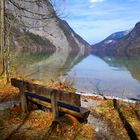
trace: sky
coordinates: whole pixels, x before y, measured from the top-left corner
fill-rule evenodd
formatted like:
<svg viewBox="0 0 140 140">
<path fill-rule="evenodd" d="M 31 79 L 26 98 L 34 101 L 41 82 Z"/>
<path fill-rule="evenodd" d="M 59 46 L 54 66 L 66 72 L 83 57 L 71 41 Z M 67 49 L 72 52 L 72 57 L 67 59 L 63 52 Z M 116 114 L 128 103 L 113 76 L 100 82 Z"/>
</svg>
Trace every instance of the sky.
<svg viewBox="0 0 140 140">
<path fill-rule="evenodd" d="M 63 19 L 65 19 L 74 30 L 77 33 L 88 42 L 91 44 L 94 44 L 102 40 L 111 34 L 115 32 L 120 31 L 128 30 L 132 29 L 137 22 L 140 21 L 140 0 L 65 0 L 64 4 L 63 5 L 64 12 Z"/>
</svg>

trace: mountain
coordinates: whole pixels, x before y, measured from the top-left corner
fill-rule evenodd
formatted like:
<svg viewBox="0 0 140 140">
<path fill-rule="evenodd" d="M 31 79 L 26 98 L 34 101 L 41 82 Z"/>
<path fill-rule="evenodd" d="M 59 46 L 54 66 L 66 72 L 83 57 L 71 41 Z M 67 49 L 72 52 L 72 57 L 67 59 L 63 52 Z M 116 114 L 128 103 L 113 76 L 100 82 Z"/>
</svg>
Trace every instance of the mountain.
<svg viewBox="0 0 140 140">
<path fill-rule="evenodd" d="M 118 42 L 116 42 L 115 47 L 116 47 L 115 52 L 116 54 L 121 55 L 126 55 L 130 56 L 135 55 L 139 55 L 140 53 L 140 22 L 138 22 L 130 33 Z"/>
<path fill-rule="evenodd" d="M 119 41 L 129 33 L 129 31 L 119 31 L 121 32 L 116 32 L 112 34 L 102 41 L 94 45 L 92 45 L 92 49 L 94 49 L 93 53 L 100 54 L 109 54 L 107 55 L 111 54 L 110 55 L 112 54 L 114 44 Z"/>
<path fill-rule="evenodd" d="M 121 32 L 116 32 L 112 34 L 104 40 L 104 42 L 107 41 L 117 41 L 121 39 L 129 33 L 129 31 L 119 31 Z"/>
<path fill-rule="evenodd" d="M 16 27 L 16 33 L 12 39 L 14 48 L 16 45 L 16 49 L 25 50 L 29 50 L 33 51 L 44 50 L 47 48 L 52 49 L 50 48 L 55 48 L 56 50 L 60 50 L 66 52 L 77 51 L 81 51 L 79 52 L 84 53 L 90 46 L 86 41 L 73 31 L 73 30 L 68 24 L 66 21 L 60 19 L 57 15 L 56 10 L 55 12 L 53 5 L 49 2 L 51 1 L 42 0 L 37 2 L 26 1 L 20 2 L 19 0 L 19 5 L 20 5 L 24 11 L 22 12 L 23 11 L 18 12 L 18 10 L 13 5 L 11 2 L 7 2 L 6 7 L 10 12 L 10 13 L 14 13 L 15 8 L 17 10 L 16 14 L 20 13 L 22 15 L 17 16 L 17 20 L 21 21 L 23 22 L 25 26 L 24 27 L 20 26 L 20 29 Z M 40 15 L 37 15 L 33 14 L 34 13 L 39 13 L 44 14 L 45 14 L 45 16 L 44 20 L 39 20 L 36 18 L 40 18 Z M 19 35 L 23 36 L 24 35 L 26 39 L 22 40 L 17 39 Z M 26 18 L 28 17 L 33 17 L 31 18 Z M 25 6 L 27 10 L 25 10 Z M 31 8 L 33 12 L 33 13 L 31 11 Z M 22 43 L 24 42 L 25 44 Z"/>
<path fill-rule="evenodd" d="M 140 53 L 140 23 L 139 21 L 131 31 L 124 31 L 115 33 L 111 35 L 101 42 L 97 44 L 93 45 L 92 44 L 93 53 L 99 54 L 116 55 L 126 56 L 139 55 Z"/>
</svg>

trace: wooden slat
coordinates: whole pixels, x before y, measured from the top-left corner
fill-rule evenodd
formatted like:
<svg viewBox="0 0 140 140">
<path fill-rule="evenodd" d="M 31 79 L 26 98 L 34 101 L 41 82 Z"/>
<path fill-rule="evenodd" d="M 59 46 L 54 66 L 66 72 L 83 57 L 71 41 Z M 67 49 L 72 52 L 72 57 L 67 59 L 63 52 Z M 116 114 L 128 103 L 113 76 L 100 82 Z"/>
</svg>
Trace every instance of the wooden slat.
<svg viewBox="0 0 140 140">
<path fill-rule="evenodd" d="M 20 80 L 13 78 L 11 80 L 11 84 L 16 87 L 20 89 L 20 87 L 21 89 L 23 85 L 24 87 L 24 89 L 29 92 L 33 92 L 32 93 L 40 95 L 46 97 L 50 99 L 51 97 L 51 93 L 55 93 L 56 95 L 56 97 L 57 101 L 58 101 L 72 105 L 77 106 L 81 106 L 80 97 L 80 95 L 75 93 L 69 92 L 63 90 L 59 90 L 51 88 L 44 86 L 39 85 L 27 82 L 27 81 Z"/>
<path fill-rule="evenodd" d="M 69 108 L 59 106 L 58 109 L 59 107 L 59 113 L 71 114 L 72 115 L 78 118 L 86 120 L 90 112 L 89 110 L 81 107 L 80 106 L 78 110 L 80 111 L 78 112 L 74 110 L 68 109 Z M 36 98 L 29 97 L 29 101 L 30 100 L 34 102 L 39 104 L 48 108 L 52 108 L 51 103 L 49 103 L 45 101 L 40 100 Z"/>
<path fill-rule="evenodd" d="M 45 102 L 51 103 L 51 99 L 45 97 L 35 94 L 27 92 L 25 92 L 26 96 L 33 98 L 35 98 Z M 66 108 L 70 110 L 77 111 L 75 112 L 80 112 L 80 111 L 79 107 L 68 104 L 60 102 L 61 101 L 57 101 L 58 106 Z"/>
</svg>

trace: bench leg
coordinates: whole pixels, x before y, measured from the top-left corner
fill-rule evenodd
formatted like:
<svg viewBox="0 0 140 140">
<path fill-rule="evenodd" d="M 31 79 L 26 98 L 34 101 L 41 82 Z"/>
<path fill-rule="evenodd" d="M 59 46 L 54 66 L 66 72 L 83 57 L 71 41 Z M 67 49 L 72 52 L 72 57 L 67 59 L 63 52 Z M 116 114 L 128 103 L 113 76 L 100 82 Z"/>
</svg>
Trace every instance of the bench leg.
<svg viewBox="0 0 140 140">
<path fill-rule="evenodd" d="M 24 93 L 20 91 L 20 95 L 21 107 L 23 112 L 26 113 L 28 112 L 27 103 L 27 99 L 25 94 Z"/>
<path fill-rule="evenodd" d="M 51 99 L 52 111 L 53 121 L 55 121 L 58 117 L 58 106 L 56 96 L 57 95 L 53 92 L 52 94 L 51 92 Z"/>
</svg>

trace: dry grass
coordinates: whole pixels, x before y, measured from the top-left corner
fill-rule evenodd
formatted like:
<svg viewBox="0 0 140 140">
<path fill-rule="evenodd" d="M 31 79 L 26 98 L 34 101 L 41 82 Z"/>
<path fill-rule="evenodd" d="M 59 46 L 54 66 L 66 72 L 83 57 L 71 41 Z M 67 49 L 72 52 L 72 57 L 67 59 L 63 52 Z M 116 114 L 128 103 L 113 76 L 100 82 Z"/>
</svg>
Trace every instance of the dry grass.
<svg viewBox="0 0 140 140">
<path fill-rule="evenodd" d="M 2 102 L 12 100 L 18 97 L 19 96 L 19 92 L 18 88 L 13 87 L 13 85 L 12 87 L 10 83 L 9 83 L 5 85 L 2 79 L 0 79 L 0 102 Z M 52 81 L 49 82 L 45 84 L 39 81 L 30 81 L 33 83 L 38 84 L 40 85 L 49 87 L 62 90 L 62 89 L 66 91 L 73 92 L 77 91 L 70 85 L 71 83 L 63 81 L 56 82 Z"/>
<path fill-rule="evenodd" d="M 61 118 L 60 122 L 63 122 L 62 125 L 57 125 L 53 130 L 51 126 L 52 120 L 52 114 L 49 112 L 44 112 L 39 110 L 35 110 L 26 115 L 21 113 L 20 108 L 17 107 L 10 110 L 8 110 L 4 112 L 1 111 L 0 114 L 0 136 L 1 140 L 3 140 L 7 138 L 13 140 L 11 139 L 18 140 L 24 140 L 28 139 L 33 140 L 41 140 L 39 139 L 48 140 L 93 140 L 94 135 L 94 131 L 91 127 L 90 125 L 85 124 L 81 124 L 77 121 L 74 120 L 70 117 L 66 116 L 62 118 Z M 69 121 L 70 119 L 71 121 L 71 122 Z"/>
<path fill-rule="evenodd" d="M 0 79 L 0 102 L 11 100 L 18 97 L 19 94 L 17 93 L 19 92 L 17 88 L 15 88 L 12 86 L 10 85 L 12 84 L 9 84 L 5 85 L 3 81 L 3 80 Z"/>
<path fill-rule="evenodd" d="M 52 118 L 52 114 L 49 112 L 45 112 L 37 110 L 35 110 L 26 115 L 22 113 L 21 108 L 17 107 L 10 110 L 4 111 L 0 111 L 0 139 L 5 139 L 5 138 L 17 140 L 23 139 L 26 140 L 26 139 L 35 140 L 37 139 L 50 140 L 93 140 L 95 135 L 95 132 L 90 125 L 86 124 L 81 124 L 77 122 L 77 121 L 70 117 L 71 123 L 66 118 L 62 118 L 61 122 L 66 122 L 61 126 L 62 125 L 56 126 L 55 129 L 51 129 Z M 128 140 L 130 137 L 128 131 L 125 127 L 124 120 L 125 118 L 125 124 L 127 121 L 136 135 L 137 139 L 140 139 L 140 104 L 132 104 L 126 103 L 119 101 L 117 101 L 117 105 L 116 107 L 113 101 L 114 100 L 105 100 L 99 99 L 95 97 L 86 97 L 85 99 L 92 99 L 97 101 L 101 104 L 93 109 L 92 108 L 92 113 L 97 117 L 102 119 L 107 122 L 113 133 L 116 137 L 118 139 Z M 0 101 L 6 101 L 14 98 L 18 96 L 18 90 L 9 84 L 5 86 L 2 80 L 0 80 Z M 61 89 L 73 92 L 76 90 L 72 88 L 71 88 L 68 83 L 64 82 L 66 81 L 56 82 L 52 81 L 46 84 L 42 84 L 42 83 L 37 81 L 33 81 L 33 84 L 34 83 L 54 88 L 59 89 Z M 123 120 L 120 116 L 120 112 L 122 116 L 123 114 Z"/>
<path fill-rule="evenodd" d="M 130 133 L 129 133 L 131 130 L 128 132 L 128 131 L 131 127 L 132 129 L 136 135 L 137 138 L 140 139 L 140 104 L 134 104 L 126 103 L 119 101 L 117 101 L 117 105 L 115 108 L 113 100 L 106 100 L 100 105 L 94 109 L 92 110 L 95 115 L 100 118 L 108 122 L 109 127 L 113 128 L 112 129 L 112 130 L 118 139 L 121 139 L 126 140 L 130 139 Z M 126 124 L 128 128 L 126 130 Z M 130 125 L 127 125 L 128 124 Z"/>
<path fill-rule="evenodd" d="M 45 84 L 39 81 L 32 81 L 32 83 L 38 84 L 44 86 L 50 87 L 56 89 L 63 90 L 71 92 L 75 92 L 77 90 L 72 87 L 72 83 L 69 81 L 67 81 L 63 80 L 65 81 L 61 80 L 63 81 L 58 81 L 56 82 L 52 80 L 52 81 L 49 82 Z"/>
<path fill-rule="evenodd" d="M 42 139 L 43 140 L 93 140 L 94 138 L 95 132 L 91 126 L 87 124 L 81 124 L 74 118 L 67 115 L 67 117 L 62 118 L 61 122 L 63 122 L 63 125 L 57 125 L 53 130 L 51 126 L 52 122 L 52 116 L 51 112 L 46 112 L 39 110 L 34 110 L 27 114 L 23 114 L 20 107 L 15 107 L 13 108 L 8 110 L 0 111 L 0 140 L 5 140 L 6 138 L 10 140 L 38 140 Z M 5 85 L 3 83 L 1 79 L 0 84 L 0 101 L 4 101 L 11 100 L 17 97 L 19 90 L 15 88 L 10 85 L 11 84 Z M 73 89 L 68 87 L 67 83 L 57 82 L 58 83 L 53 82 L 53 81 L 45 85 L 39 82 L 35 81 L 34 83 L 46 86 L 70 91 L 74 91 Z M 69 118 L 71 121 L 71 123 L 68 122 Z"/>
</svg>

